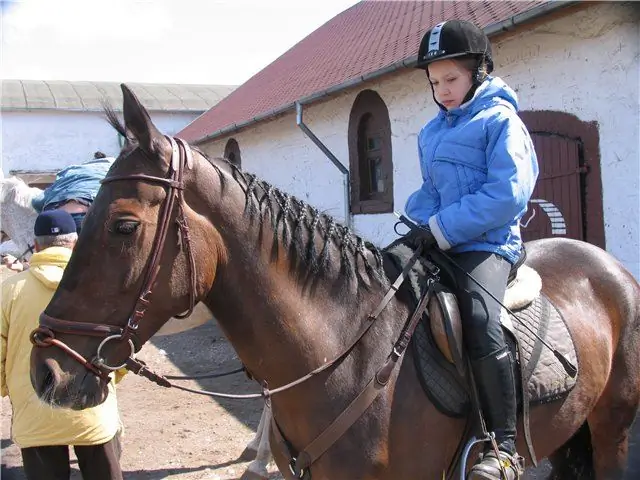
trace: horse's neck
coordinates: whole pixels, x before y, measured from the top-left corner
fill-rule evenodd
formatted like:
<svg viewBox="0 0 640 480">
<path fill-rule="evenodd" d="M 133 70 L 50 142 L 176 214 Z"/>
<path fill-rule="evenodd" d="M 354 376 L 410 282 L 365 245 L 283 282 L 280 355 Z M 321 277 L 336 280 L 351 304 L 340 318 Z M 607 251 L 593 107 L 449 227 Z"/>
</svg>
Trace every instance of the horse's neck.
<svg viewBox="0 0 640 480">
<path fill-rule="evenodd" d="M 268 381 L 270 385 L 282 384 L 315 368 L 340 347 L 343 337 L 349 334 L 348 311 L 338 298 L 330 296 L 325 286 L 317 286 L 313 292 L 306 291 L 291 277 L 278 270 L 277 265 L 258 261 L 254 258 L 244 258 L 236 252 L 231 252 L 234 264 L 216 279 L 215 284 L 206 302 L 244 363 L 256 378 Z M 246 268 L 254 263 L 258 268 Z"/>
<path fill-rule="evenodd" d="M 334 356 L 354 334 L 384 293 L 378 295 L 383 288 L 376 279 L 367 278 L 368 288 L 362 283 L 370 265 L 363 266 L 363 257 L 358 258 L 350 252 L 343 254 L 344 248 L 334 236 L 318 233 L 322 228 L 309 227 L 313 220 L 301 226 L 295 223 L 302 215 L 293 220 L 286 217 L 288 236 L 284 234 L 284 224 L 278 224 L 278 235 L 273 235 L 273 221 L 282 211 L 265 211 L 262 219 L 249 215 L 243 186 L 228 176 L 219 195 L 211 193 L 211 185 L 220 182 L 221 173 L 208 168 L 196 174 L 200 185 L 200 201 L 206 203 L 210 225 L 217 230 L 206 234 L 209 239 L 220 235 L 228 265 L 219 266 L 213 286 L 205 302 L 211 310 L 247 367 L 258 377 L 276 385 L 306 373 Z M 261 203 L 257 201 L 251 206 L 259 208 L 279 208 L 283 198 L 274 196 Z M 345 275 L 343 259 L 350 255 L 350 264 L 357 272 Z M 308 258 L 324 259 L 319 266 Z M 354 237 L 342 238 L 343 246 Z M 367 257 L 366 262 L 374 263 L 375 259 Z M 321 253 L 326 246 L 327 257 Z"/>
</svg>

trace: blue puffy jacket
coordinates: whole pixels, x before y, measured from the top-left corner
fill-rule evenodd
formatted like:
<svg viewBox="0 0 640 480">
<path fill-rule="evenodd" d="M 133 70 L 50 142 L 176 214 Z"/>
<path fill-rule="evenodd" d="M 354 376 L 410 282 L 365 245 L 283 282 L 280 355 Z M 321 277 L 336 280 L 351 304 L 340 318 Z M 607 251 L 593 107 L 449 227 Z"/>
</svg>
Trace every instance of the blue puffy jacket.
<svg viewBox="0 0 640 480">
<path fill-rule="evenodd" d="M 473 98 L 463 105 L 450 111 L 443 110 L 421 130 L 418 140 L 423 186 L 410 196 L 405 207 L 407 215 L 419 224 L 428 225 L 436 238 L 441 249 L 454 252 L 485 251 L 498 253 L 512 263 L 518 259 L 522 244 L 519 221 L 525 212 L 538 175 L 538 164 L 533 144 L 528 132 L 517 114 L 518 104 L 516 93 L 498 77 L 489 77 L 477 90 Z"/>
</svg>

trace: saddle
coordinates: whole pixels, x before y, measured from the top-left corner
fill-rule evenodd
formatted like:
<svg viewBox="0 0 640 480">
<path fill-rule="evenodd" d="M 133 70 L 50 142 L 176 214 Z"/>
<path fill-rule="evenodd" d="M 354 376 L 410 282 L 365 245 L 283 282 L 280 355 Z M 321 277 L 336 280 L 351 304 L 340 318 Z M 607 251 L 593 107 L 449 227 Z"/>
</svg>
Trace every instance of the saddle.
<svg viewBox="0 0 640 480">
<path fill-rule="evenodd" d="M 506 341 L 516 362 L 516 381 L 519 407 L 524 417 L 524 430 L 532 461 L 536 464 L 528 430 L 528 415 L 529 405 L 547 403 L 564 397 L 575 385 L 577 377 L 570 377 L 549 349 L 544 348 L 537 335 L 577 366 L 577 357 L 570 333 L 560 313 L 541 292 L 542 282 L 538 273 L 525 264 L 526 254 L 512 268 L 503 304 L 515 314 L 515 320 L 503 309 L 501 319 Z M 440 270 L 440 282 L 435 285 L 425 313 L 412 338 L 412 352 L 419 379 L 428 398 L 443 414 L 453 417 L 466 418 L 470 415 L 472 393 L 469 379 L 461 316 L 456 297 L 451 287 L 456 284 L 451 265 L 436 249 L 415 264 L 404 286 L 416 304 L 425 292 L 424 286 L 426 273 L 433 270 L 434 263 Z M 384 250 L 385 267 L 390 278 L 394 278 L 395 272 L 406 265 L 413 250 L 399 240 Z"/>
</svg>

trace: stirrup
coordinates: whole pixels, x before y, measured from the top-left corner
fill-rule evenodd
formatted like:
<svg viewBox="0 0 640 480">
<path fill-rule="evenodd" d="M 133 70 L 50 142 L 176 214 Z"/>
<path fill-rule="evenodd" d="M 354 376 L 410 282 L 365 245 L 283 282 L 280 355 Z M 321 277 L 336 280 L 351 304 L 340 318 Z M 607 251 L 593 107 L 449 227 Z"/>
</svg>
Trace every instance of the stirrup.
<svg viewBox="0 0 640 480">
<path fill-rule="evenodd" d="M 498 449 L 495 440 L 495 436 L 493 432 L 487 432 L 486 436 L 480 438 L 473 436 L 469 439 L 460 458 L 460 475 L 459 480 L 467 480 L 466 468 L 471 451 L 476 444 L 489 443 L 494 449 Z M 512 456 L 504 452 L 499 452 L 510 457 L 510 462 L 513 466 L 516 474 L 515 478 L 520 479 L 524 474 L 524 458 L 516 453 Z M 501 472 L 498 478 L 501 479 L 505 475 Z M 488 453 L 495 453 L 492 448 Z"/>
<path fill-rule="evenodd" d="M 483 454 L 477 463 L 472 467 L 467 478 L 471 480 L 519 480 L 524 474 L 524 458 L 516 453 L 512 455 L 503 451 L 498 451 L 497 453 L 493 450 L 489 450 Z M 490 460 L 485 463 L 485 459 Z"/>
</svg>

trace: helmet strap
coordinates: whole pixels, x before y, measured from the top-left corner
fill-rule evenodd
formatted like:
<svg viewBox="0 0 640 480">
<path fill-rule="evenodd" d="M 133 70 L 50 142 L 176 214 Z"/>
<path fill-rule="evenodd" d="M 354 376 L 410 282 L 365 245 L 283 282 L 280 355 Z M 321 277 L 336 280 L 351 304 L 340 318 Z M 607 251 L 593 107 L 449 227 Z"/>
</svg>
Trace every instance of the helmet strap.
<svg viewBox="0 0 640 480">
<path fill-rule="evenodd" d="M 479 56 L 477 60 L 476 66 L 472 74 L 472 85 L 471 87 L 465 96 L 461 104 L 465 104 L 467 102 L 472 99 L 477 89 L 485 80 L 487 75 L 483 72 L 481 72 L 481 68 L 484 58 L 483 56 Z"/>
</svg>

